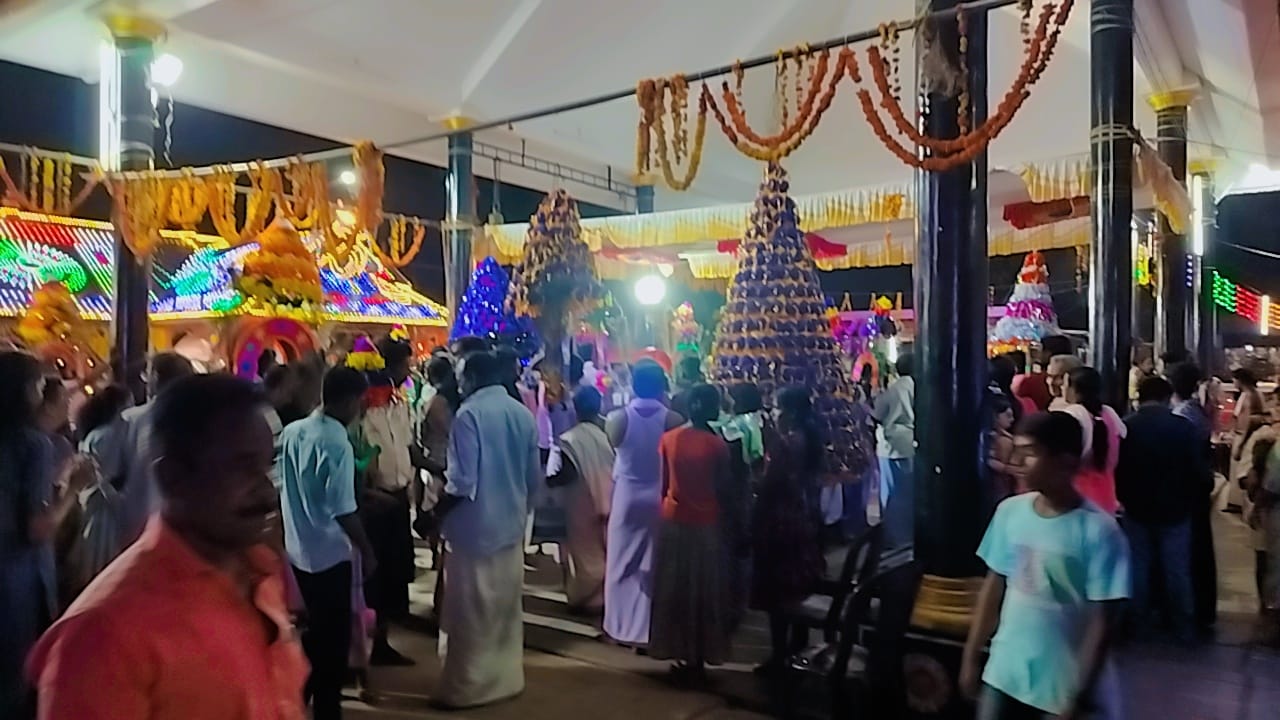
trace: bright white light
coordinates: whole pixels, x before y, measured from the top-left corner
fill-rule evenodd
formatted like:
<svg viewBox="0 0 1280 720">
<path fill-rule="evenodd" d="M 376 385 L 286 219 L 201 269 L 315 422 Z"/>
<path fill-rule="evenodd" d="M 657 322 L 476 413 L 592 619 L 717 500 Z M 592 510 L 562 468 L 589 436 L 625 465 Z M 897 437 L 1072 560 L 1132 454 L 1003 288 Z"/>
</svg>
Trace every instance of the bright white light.
<svg viewBox="0 0 1280 720">
<path fill-rule="evenodd" d="M 151 68 L 151 80 L 153 84 L 165 87 L 171 87 L 177 82 L 181 75 L 184 67 L 182 60 L 173 54 L 166 53 L 154 58 Z"/>
<path fill-rule="evenodd" d="M 105 41 L 99 45 L 98 134 L 99 139 L 98 162 L 103 169 L 109 171 L 118 169 L 121 139 L 120 120 L 120 72 L 119 57 L 113 44 Z"/>
<path fill-rule="evenodd" d="M 1269 334 L 1269 318 L 1271 307 L 1270 295 L 1263 295 L 1260 301 L 1259 324 L 1259 333 L 1264 336 Z"/>
<path fill-rule="evenodd" d="M 357 175 L 353 170 L 347 169 L 349 170 L 343 170 L 339 175 L 339 182 L 348 186 L 352 186 L 356 184 L 357 180 Z"/>
<path fill-rule="evenodd" d="M 1246 352 L 1250 352 L 1250 353 L 1254 351 L 1254 346 L 1250 344 L 1246 344 L 1245 346 L 1244 344 L 1244 349 Z"/>
<path fill-rule="evenodd" d="M 890 337 L 888 343 L 887 358 L 889 362 L 896 363 L 899 357 L 899 343 L 897 337 Z"/>
<path fill-rule="evenodd" d="M 1203 257 L 1205 250 L 1205 229 L 1204 224 L 1205 220 L 1204 195 L 1204 179 L 1202 175 L 1197 174 L 1192 176 L 1190 186 L 1191 199 L 1193 208 L 1191 233 L 1192 249 L 1194 256 Z"/>
<path fill-rule="evenodd" d="M 666 288 L 666 281 L 660 275 L 648 275 L 637 280 L 634 286 L 635 297 L 640 304 L 647 306 L 656 305 L 662 301 L 665 296 Z"/>
<path fill-rule="evenodd" d="M 1248 168 L 1244 175 L 1226 191 L 1223 195 L 1246 194 L 1270 192 L 1280 189 L 1280 171 L 1273 170 L 1260 163 L 1253 163 Z"/>
</svg>

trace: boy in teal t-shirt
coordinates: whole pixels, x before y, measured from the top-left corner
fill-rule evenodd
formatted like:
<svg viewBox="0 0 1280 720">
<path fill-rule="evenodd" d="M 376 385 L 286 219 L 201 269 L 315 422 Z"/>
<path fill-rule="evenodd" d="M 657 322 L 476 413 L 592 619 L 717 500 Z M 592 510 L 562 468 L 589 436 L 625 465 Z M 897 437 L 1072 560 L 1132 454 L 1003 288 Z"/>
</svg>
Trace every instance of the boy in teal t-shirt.
<svg viewBox="0 0 1280 720">
<path fill-rule="evenodd" d="M 1063 719 L 1120 718 L 1117 678 L 1107 655 L 1121 602 L 1129 597 L 1131 582 L 1128 544 L 1115 519 L 1079 495 L 1072 484 L 1084 443 L 1079 424 L 1068 414 L 1056 412 L 1029 417 L 1017 431 L 1012 465 L 1031 492 L 1008 499 L 999 505 L 977 553 L 989 568 L 965 650 L 961 678 L 962 688 L 979 701 L 978 720 L 1055 717 Z M 978 681 L 982 650 L 990 638 L 990 655 Z"/>
</svg>

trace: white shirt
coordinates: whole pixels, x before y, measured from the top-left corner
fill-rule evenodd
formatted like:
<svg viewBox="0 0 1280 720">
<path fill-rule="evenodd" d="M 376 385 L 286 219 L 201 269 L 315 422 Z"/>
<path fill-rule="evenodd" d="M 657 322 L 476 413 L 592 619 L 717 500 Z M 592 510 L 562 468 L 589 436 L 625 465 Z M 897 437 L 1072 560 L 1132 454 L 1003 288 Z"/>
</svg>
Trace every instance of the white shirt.
<svg viewBox="0 0 1280 720">
<path fill-rule="evenodd" d="M 377 460 L 378 475 L 377 486 L 382 490 L 397 491 L 408 487 L 415 476 L 409 448 L 414 441 L 411 413 L 408 403 L 397 393 L 388 405 L 367 409 L 362 424 L 366 441 L 381 448 Z"/>
<path fill-rule="evenodd" d="M 914 379 L 908 376 L 897 379 L 876 399 L 874 413 L 877 423 L 877 451 L 880 456 L 892 459 L 902 459 L 914 457 Z"/>
</svg>

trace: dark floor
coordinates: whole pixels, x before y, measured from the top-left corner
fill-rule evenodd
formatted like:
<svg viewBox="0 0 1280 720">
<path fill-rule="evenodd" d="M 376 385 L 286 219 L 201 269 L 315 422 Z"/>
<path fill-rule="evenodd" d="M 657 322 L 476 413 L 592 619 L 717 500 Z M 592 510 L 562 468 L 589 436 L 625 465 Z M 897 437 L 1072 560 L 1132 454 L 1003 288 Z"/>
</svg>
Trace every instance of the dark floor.
<svg viewBox="0 0 1280 720">
<path fill-rule="evenodd" d="M 526 578 L 526 644 L 529 648 L 529 693 L 505 708 L 463 715 L 476 718 L 551 717 L 563 720 L 563 693 L 576 697 L 575 707 L 608 709 L 607 717 L 686 718 L 750 718 L 770 711 L 770 696 L 749 670 L 765 655 L 768 634 L 762 617 L 750 615 L 735 640 L 734 662 L 716 672 L 717 683 L 710 694 L 679 693 L 661 681 L 664 665 L 602 641 L 598 623 L 569 615 L 566 610 L 553 546 L 545 546 L 549 553 L 532 559 Z M 1153 644 L 1124 647 L 1118 654 L 1129 718 L 1171 720 L 1280 720 L 1280 652 L 1258 644 L 1252 558 L 1238 515 L 1216 513 L 1215 532 L 1220 578 L 1220 621 L 1213 641 L 1195 650 Z M 435 662 L 432 639 L 406 630 L 398 641 L 426 667 L 378 672 L 374 679 L 388 692 L 375 710 L 353 705 L 351 718 L 431 717 L 423 708 Z M 420 578 L 410 591 L 416 615 L 428 615 L 433 581 L 429 553 L 419 551 Z M 596 705 L 593 697 L 608 705 Z"/>
</svg>

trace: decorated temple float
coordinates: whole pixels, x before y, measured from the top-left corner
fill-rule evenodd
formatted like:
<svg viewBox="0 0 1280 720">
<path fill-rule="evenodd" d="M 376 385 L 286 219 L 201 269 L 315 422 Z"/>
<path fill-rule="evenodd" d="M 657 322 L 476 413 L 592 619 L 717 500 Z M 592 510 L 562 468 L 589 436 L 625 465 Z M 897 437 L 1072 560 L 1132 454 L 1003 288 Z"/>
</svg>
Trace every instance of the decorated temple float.
<svg viewBox="0 0 1280 720">
<path fill-rule="evenodd" d="M 153 252 L 150 308 L 151 346 L 158 350 L 175 349 L 207 369 L 232 368 L 239 374 L 254 374 L 258 356 L 268 348 L 284 360 L 346 344 L 351 335 L 380 335 L 397 325 L 405 327 L 420 353 L 445 342 L 448 310 L 415 290 L 400 272 L 384 263 L 371 246 L 357 246 L 341 266 L 321 251 L 318 239 L 272 226 L 256 241 L 232 247 L 222 237 L 165 230 Z M 111 223 L 0 208 L 0 331 L 22 337 L 19 326 L 47 287 L 64 288 L 74 310 L 66 332 L 53 331 L 39 343 L 24 339 L 24 345 L 38 345 L 45 356 L 60 358 L 84 377 L 105 364 L 113 288 L 114 238 Z"/>
</svg>

